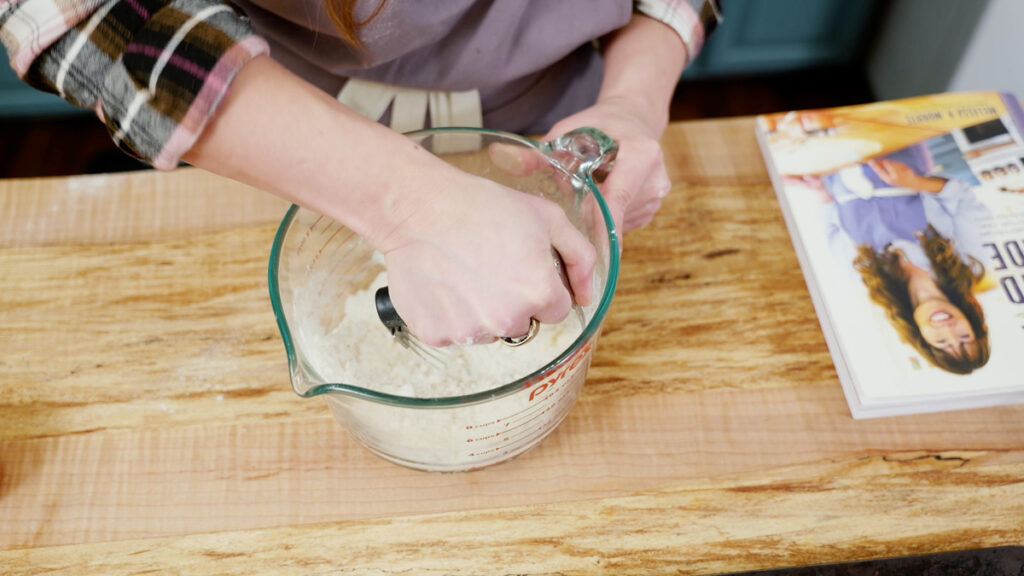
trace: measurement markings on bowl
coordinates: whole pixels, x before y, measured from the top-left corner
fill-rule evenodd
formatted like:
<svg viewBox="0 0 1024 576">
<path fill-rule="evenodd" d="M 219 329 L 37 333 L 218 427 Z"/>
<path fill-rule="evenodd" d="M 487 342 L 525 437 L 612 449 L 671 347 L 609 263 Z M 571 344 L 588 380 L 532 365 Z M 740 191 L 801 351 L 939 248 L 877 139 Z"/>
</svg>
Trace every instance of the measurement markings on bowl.
<svg viewBox="0 0 1024 576">
<path fill-rule="evenodd" d="M 526 384 L 527 388 L 534 388 L 529 397 L 527 407 L 508 416 L 477 424 L 466 425 L 465 430 L 469 431 L 480 430 L 486 434 L 486 428 L 493 426 L 501 426 L 507 432 L 524 425 L 550 411 L 552 407 L 548 405 L 550 400 L 557 397 L 561 400 L 565 396 L 558 393 L 563 390 L 575 387 L 578 379 L 584 377 L 586 366 L 583 362 L 588 359 L 588 353 L 591 348 L 590 344 L 586 343 L 570 357 L 564 365 L 542 377 L 536 382 Z M 467 442 L 479 440 L 490 436 L 467 437 Z"/>
<path fill-rule="evenodd" d="M 493 433 L 466 439 L 468 453 L 467 457 L 478 458 L 499 453 L 506 454 L 520 446 L 525 446 L 549 433 L 557 423 L 563 420 L 568 414 L 575 402 L 575 379 L 584 377 L 583 373 L 577 372 L 567 380 L 563 380 L 558 386 L 548 389 L 544 395 L 540 397 L 538 403 L 508 418 L 501 419 L 487 423 L 484 427 L 503 423 L 505 428 Z M 467 426 L 467 430 L 480 427 Z"/>
<path fill-rule="evenodd" d="M 304 246 L 306 242 L 311 236 L 319 223 L 324 217 L 321 215 L 306 229 L 298 243 L 295 249 L 295 255 L 301 254 Z"/>
<path fill-rule="evenodd" d="M 553 406 L 543 401 L 541 404 L 535 405 L 528 409 L 513 415 L 513 417 L 502 419 L 493 423 L 502 426 L 500 430 L 485 435 L 465 438 L 467 443 L 480 442 L 490 439 L 504 436 L 505 440 L 513 436 L 516 431 L 529 427 L 531 423 L 541 418 L 559 404 Z M 554 388 L 550 392 L 544 399 L 552 398 L 562 388 Z M 517 419 L 516 416 L 524 416 Z"/>
<path fill-rule="evenodd" d="M 335 239 L 343 230 L 347 233 L 342 240 L 338 240 L 338 245 L 345 245 L 349 240 L 355 236 L 355 233 L 336 223 L 331 222 L 325 231 L 335 228 L 333 232 L 327 238 L 323 243 L 319 250 L 317 250 L 310 265 L 311 267 L 316 265 L 317 261 L 326 253 L 328 253 L 328 248 L 332 246 Z M 345 260 L 341 260 L 335 263 L 336 266 Z M 338 250 L 336 244 L 332 250 Z"/>
<path fill-rule="evenodd" d="M 525 427 L 551 410 L 550 400 L 558 397 L 559 393 L 567 388 L 563 385 L 552 389 L 542 398 L 540 403 L 535 405 L 528 409 L 514 415 L 505 421 L 505 426 L 506 430 L 510 431 Z"/>
<path fill-rule="evenodd" d="M 479 442 L 474 442 L 471 446 L 472 451 L 467 453 L 466 457 L 477 458 L 499 453 L 506 454 L 520 447 L 528 445 L 549 433 L 552 427 L 567 416 L 574 403 L 571 395 L 564 395 L 557 403 L 550 407 L 554 412 L 539 425 L 522 429 L 526 434 L 507 434 L 500 436 L 487 437 L 483 445 Z"/>
</svg>

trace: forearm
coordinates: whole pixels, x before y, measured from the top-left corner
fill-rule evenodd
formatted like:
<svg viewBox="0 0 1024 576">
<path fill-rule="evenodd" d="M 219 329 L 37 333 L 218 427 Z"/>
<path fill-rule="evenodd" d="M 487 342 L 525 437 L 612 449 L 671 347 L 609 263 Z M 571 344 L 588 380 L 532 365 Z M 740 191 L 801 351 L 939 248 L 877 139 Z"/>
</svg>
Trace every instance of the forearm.
<svg viewBox="0 0 1024 576">
<path fill-rule="evenodd" d="M 309 208 L 345 225 L 385 256 L 391 300 L 410 330 L 429 345 L 483 341 L 492 336 L 517 336 L 527 331 L 531 317 L 543 322 L 559 322 L 570 310 L 571 298 L 551 260 L 552 246 L 562 255 L 573 290 L 582 305 L 592 299 L 595 249 L 556 204 L 537 196 L 524 194 L 455 168 L 401 134 L 362 117 L 266 57 L 258 57 L 242 68 L 213 120 L 185 158 L 193 164 L 265 190 Z"/>
<path fill-rule="evenodd" d="M 671 100 L 687 59 L 686 49 L 678 34 L 665 24 L 642 14 L 634 14 L 629 24 L 610 35 L 604 43 L 605 73 L 598 100 L 616 99 L 627 102 L 641 115 L 650 129 L 660 134 L 667 125 Z"/>
<path fill-rule="evenodd" d="M 413 142 L 387 128 L 360 116 L 267 57 L 259 57 L 244 67 L 238 75 L 214 118 L 184 159 L 191 164 L 253 186 L 326 215 L 344 224 L 378 247 L 415 206 L 409 191 L 416 185 L 412 176 L 427 166 L 436 169 L 446 166 Z"/>
<path fill-rule="evenodd" d="M 77 2 L 53 2 L 13 1 L 0 10 L 0 38 L 7 48 L 14 69 L 22 79 L 39 89 L 58 94 L 73 105 L 95 111 L 105 123 L 119 148 L 161 169 L 173 169 L 212 115 L 237 71 L 254 57 L 269 50 L 267 44 L 228 3 L 217 0 L 186 0 L 139 2 L 125 0 L 84 0 Z"/>
<path fill-rule="evenodd" d="M 919 176 L 914 181 L 912 188 L 928 193 L 937 194 L 942 191 L 948 182 L 945 178 L 928 176 Z"/>
</svg>

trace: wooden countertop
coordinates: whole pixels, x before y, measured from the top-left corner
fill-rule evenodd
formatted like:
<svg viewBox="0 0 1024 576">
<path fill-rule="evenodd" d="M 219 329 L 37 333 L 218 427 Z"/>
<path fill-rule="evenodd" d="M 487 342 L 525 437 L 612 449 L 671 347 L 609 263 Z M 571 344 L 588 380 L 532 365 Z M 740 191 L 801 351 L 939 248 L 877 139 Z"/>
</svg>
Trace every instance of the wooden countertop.
<svg viewBox="0 0 1024 576">
<path fill-rule="evenodd" d="M 440 574 L 704 574 L 1024 543 L 1024 406 L 858 421 L 850 417 L 753 134 L 752 118 L 672 124 L 663 142 L 674 189 L 652 226 L 627 235 L 620 283 L 584 392 L 566 421 L 536 449 L 511 462 L 466 474 L 431 474 L 399 468 L 370 454 L 336 425 L 322 400 L 302 400 L 290 388 L 286 358 L 267 296 L 266 267 L 271 241 L 287 205 L 262 193 L 193 169 L 68 178 L 0 181 L 0 565 L 4 573 L 115 574 L 149 572 L 203 574 L 415 573 Z"/>
</svg>

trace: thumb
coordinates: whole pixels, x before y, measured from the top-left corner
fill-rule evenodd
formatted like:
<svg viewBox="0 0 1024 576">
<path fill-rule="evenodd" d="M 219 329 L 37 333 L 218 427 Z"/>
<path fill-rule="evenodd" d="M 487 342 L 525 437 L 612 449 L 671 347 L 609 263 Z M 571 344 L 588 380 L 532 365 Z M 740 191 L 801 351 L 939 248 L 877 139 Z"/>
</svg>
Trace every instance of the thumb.
<svg viewBox="0 0 1024 576">
<path fill-rule="evenodd" d="M 549 131 L 539 140 L 543 141 L 547 141 L 554 140 L 563 135 L 570 130 L 564 128 L 565 122 L 565 118 L 563 120 L 553 125 Z"/>
<path fill-rule="evenodd" d="M 624 216 L 637 191 L 641 189 L 646 179 L 646 172 L 632 163 L 617 162 L 615 167 L 609 174 L 607 179 L 599 187 L 611 213 L 617 230 L 623 231 Z"/>
<path fill-rule="evenodd" d="M 551 244 L 559 254 L 565 266 L 565 272 L 572 290 L 576 303 L 582 305 L 588 305 L 593 299 L 593 273 L 597 256 L 595 248 L 580 231 L 575 228 L 562 211 L 558 208 L 558 214 L 549 223 L 550 238 Z"/>
</svg>

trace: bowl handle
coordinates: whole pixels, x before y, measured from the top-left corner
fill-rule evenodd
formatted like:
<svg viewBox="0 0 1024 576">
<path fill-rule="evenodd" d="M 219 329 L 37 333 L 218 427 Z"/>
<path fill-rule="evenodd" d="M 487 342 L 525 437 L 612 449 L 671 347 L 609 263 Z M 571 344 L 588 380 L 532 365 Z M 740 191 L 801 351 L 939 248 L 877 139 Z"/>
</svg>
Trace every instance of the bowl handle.
<svg viewBox="0 0 1024 576">
<path fill-rule="evenodd" d="M 540 143 L 540 151 L 555 160 L 565 171 L 583 180 L 590 179 L 595 182 L 603 181 L 613 164 L 618 151 L 618 144 L 609 136 L 594 127 L 582 127 L 573 130 L 553 140 Z"/>
</svg>

